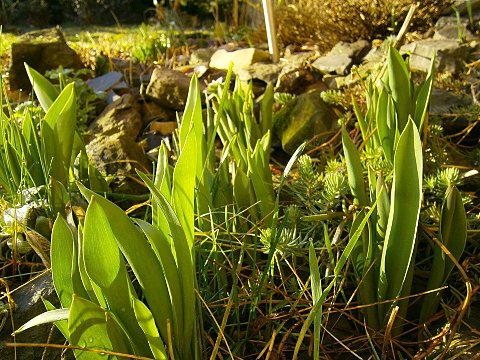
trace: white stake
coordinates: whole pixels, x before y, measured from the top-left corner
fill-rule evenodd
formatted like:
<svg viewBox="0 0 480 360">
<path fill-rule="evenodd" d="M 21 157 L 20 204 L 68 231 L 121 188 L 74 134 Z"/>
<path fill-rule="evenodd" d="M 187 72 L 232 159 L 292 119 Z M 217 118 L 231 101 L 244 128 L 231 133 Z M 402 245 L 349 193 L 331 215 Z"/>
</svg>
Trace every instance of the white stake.
<svg viewBox="0 0 480 360">
<path fill-rule="evenodd" d="M 274 15 L 273 8 L 272 0 L 262 0 L 263 4 L 263 8 L 266 27 L 267 36 L 270 54 L 272 55 L 272 59 L 275 64 L 279 61 L 279 53 L 276 35 L 276 31 Z"/>
</svg>

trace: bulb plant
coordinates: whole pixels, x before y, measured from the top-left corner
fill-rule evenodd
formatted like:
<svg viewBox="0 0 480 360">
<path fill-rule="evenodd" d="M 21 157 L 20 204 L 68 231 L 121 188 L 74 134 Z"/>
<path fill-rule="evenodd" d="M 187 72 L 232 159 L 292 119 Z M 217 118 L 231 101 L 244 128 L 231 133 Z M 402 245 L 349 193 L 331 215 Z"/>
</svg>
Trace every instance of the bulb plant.
<svg viewBox="0 0 480 360">
<path fill-rule="evenodd" d="M 354 234 L 368 207 L 376 201 L 377 207 L 374 216 L 369 219 L 367 228 L 363 230 L 362 238 L 351 257 L 359 283 L 358 296 L 362 304 L 378 304 L 366 307 L 364 312 L 367 325 L 376 330 L 384 328 L 391 319 L 394 309 L 398 311 L 393 333 L 401 333 L 402 319 L 406 318 L 409 297 L 411 292 L 416 250 L 421 236 L 418 232 L 419 220 L 423 197 L 423 154 L 421 136 L 422 130 L 428 120 L 428 110 L 434 73 L 433 63 L 425 81 L 416 88 L 413 86 L 407 65 L 398 52 L 392 47 L 388 54 L 388 65 L 382 81 L 368 89 L 366 116 L 362 115 L 355 106 L 363 140 L 364 153 L 380 147 L 385 160 L 392 165 L 393 175 L 377 171 L 370 164 L 362 165 L 360 152 L 344 128 L 342 132 L 343 148 L 347 164 L 349 185 L 356 205 L 360 209 L 355 213 L 350 232 Z M 465 214 L 458 190 L 452 184 L 447 192 L 442 214 L 442 224 L 439 237 L 457 259 L 461 256 L 466 240 Z M 447 279 L 453 265 L 445 256 L 444 251 L 435 246 L 432 273 L 428 286 L 429 290 L 440 287 Z M 437 309 L 438 294 L 433 293 L 423 299 L 423 321 Z M 385 179 L 391 176 L 391 187 Z"/>
</svg>

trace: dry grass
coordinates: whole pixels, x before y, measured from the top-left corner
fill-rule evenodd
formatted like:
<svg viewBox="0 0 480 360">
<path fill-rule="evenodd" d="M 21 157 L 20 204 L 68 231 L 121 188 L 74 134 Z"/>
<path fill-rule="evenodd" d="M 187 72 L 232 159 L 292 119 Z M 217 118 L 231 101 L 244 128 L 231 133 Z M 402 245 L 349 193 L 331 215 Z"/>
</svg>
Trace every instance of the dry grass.
<svg viewBox="0 0 480 360">
<path fill-rule="evenodd" d="M 318 45 L 321 51 L 327 51 L 340 41 L 354 41 L 362 38 L 370 40 L 377 38 L 382 38 L 400 27 L 411 5 L 418 2 L 414 0 L 326 0 L 322 1 L 314 0 L 287 0 L 277 8 L 278 35 L 283 45 L 312 43 Z M 422 30 L 428 28 L 452 2 L 451 0 L 421 0 L 411 23 L 412 29 Z"/>
</svg>

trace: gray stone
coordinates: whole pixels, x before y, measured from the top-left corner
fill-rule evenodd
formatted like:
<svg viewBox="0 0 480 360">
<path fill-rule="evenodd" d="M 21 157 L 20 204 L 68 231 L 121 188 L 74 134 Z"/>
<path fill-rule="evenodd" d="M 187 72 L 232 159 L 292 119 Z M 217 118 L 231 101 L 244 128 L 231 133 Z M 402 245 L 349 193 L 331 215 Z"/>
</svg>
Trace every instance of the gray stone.
<svg viewBox="0 0 480 360">
<path fill-rule="evenodd" d="M 319 74 L 308 69 L 299 69 L 297 70 L 286 73 L 280 74 L 280 75 L 275 88 L 275 91 L 279 92 L 283 92 L 293 94 L 300 94 L 304 93 L 307 88 L 320 81 L 318 78 Z"/>
<path fill-rule="evenodd" d="M 292 154 L 301 143 L 312 138 L 328 132 L 336 125 L 337 117 L 331 107 L 322 100 L 320 91 L 315 91 L 303 94 L 296 97 L 275 114 L 274 119 L 274 132 L 280 140 L 283 148 L 287 153 Z M 326 140 L 328 135 L 323 135 L 323 138 L 319 138 L 319 142 Z"/>
<path fill-rule="evenodd" d="M 385 58 L 385 52 L 379 47 L 373 47 L 367 54 L 363 59 L 363 63 L 367 63 L 372 64 L 378 63 L 384 60 Z"/>
<path fill-rule="evenodd" d="M 254 63 L 246 69 L 239 69 L 237 73 L 239 79 L 243 81 L 256 80 L 260 80 L 266 83 L 276 83 L 280 73 L 282 69 L 282 66 L 278 64 Z"/>
<path fill-rule="evenodd" d="M 311 63 L 320 56 L 316 51 L 309 51 L 307 52 L 302 52 L 291 54 L 287 54 L 285 57 L 283 66 L 278 78 L 275 89 L 278 92 L 284 92 L 294 94 L 299 94 L 304 93 L 307 88 L 318 81 L 320 77 L 318 72 L 311 70 Z"/>
<path fill-rule="evenodd" d="M 143 128 L 143 124 L 140 112 L 140 106 L 136 97 L 127 94 L 106 107 L 96 120 L 92 122 L 89 128 L 90 132 L 94 135 L 99 135 L 106 136 L 118 133 L 122 133 L 129 137 L 135 139 L 139 134 Z"/>
<path fill-rule="evenodd" d="M 164 107 L 175 110 L 183 110 L 185 106 L 188 94 L 190 81 L 190 77 L 179 71 L 160 67 L 156 67 L 153 72 L 151 79 L 146 91 L 146 95 L 153 101 Z"/>
<path fill-rule="evenodd" d="M 143 123 L 137 98 L 130 95 L 124 95 L 118 100 L 108 106 L 99 117 L 93 122 L 89 128 L 93 139 L 86 145 L 87 153 L 90 159 L 95 165 L 99 171 L 105 175 L 113 175 L 114 179 L 110 185 L 113 191 L 116 192 L 136 194 L 145 192 L 145 188 L 132 178 L 136 176 L 135 169 L 139 169 L 143 171 L 149 170 L 151 166 L 142 148 L 136 141 L 136 139 L 143 128 Z"/>
<path fill-rule="evenodd" d="M 223 49 L 219 49 L 212 55 L 209 66 L 213 68 L 224 70 L 228 70 L 231 62 L 233 62 L 233 71 L 236 72 L 240 69 L 246 69 L 251 65 L 258 62 L 265 62 L 270 60 L 270 54 L 266 51 L 253 48 L 247 48 L 229 52 Z"/>
<path fill-rule="evenodd" d="M 329 74 L 334 73 L 340 75 L 346 75 L 353 63 L 352 59 L 348 55 L 344 54 L 340 54 L 336 55 L 329 55 L 323 56 L 319 58 L 312 63 L 312 66 L 319 71 L 324 74 Z"/>
<path fill-rule="evenodd" d="M 194 50 L 192 51 L 189 62 L 192 65 L 204 65 L 209 63 L 211 58 L 215 51 L 215 49 L 213 48 L 199 48 L 201 49 Z"/>
<path fill-rule="evenodd" d="M 354 63 L 359 63 L 364 56 L 368 53 L 371 48 L 371 43 L 366 40 L 361 39 L 352 43 L 342 42 L 337 43 L 330 51 L 327 55 L 342 55 L 342 54 L 346 55 L 352 59 Z"/>
<path fill-rule="evenodd" d="M 157 104 L 153 102 L 143 102 L 142 106 L 142 110 L 143 124 L 146 125 L 153 121 L 176 121 L 176 115 L 174 111 L 165 109 Z"/>
<path fill-rule="evenodd" d="M 459 94 L 443 89 L 438 89 L 434 88 L 432 91 L 431 101 L 429 113 L 434 114 L 446 114 L 451 112 L 454 108 L 459 107 L 468 106 L 472 104 L 472 97 Z"/>
<path fill-rule="evenodd" d="M 13 321 L 16 329 L 36 316 L 46 311 L 45 307 L 41 299 L 42 297 L 59 307 L 59 302 L 55 292 L 51 276 L 51 272 L 46 272 L 38 277 L 13 290 L 11 295 L 15 305 L 13 312 Z M 14 349 L 10 347 L 5 347 L 5 342 L 29 343 L 48 344 L 65 344 L 65 339 L 58 329 L 52 324 L 46 324 L 37 326 L 20 333 L 13 338 L 10 334 L 13 332 L 12 325 L 12 319 L 8 318 L 0 334 L 0 359 L 14 359 Z M 74 359 L 72 352 L 67 352 L 65 357 L 62 356 L 62 349 L 57 349 L 46 347 L 20 347 L 16 349 L 16 359 L 28 360 L 47 359 L 51 360 L 70 359 Z"/>
<path fill-rule="evenodd" d="M 467 0 L 455 0 L 454 3 L 454 5 L 460 13 L 464 15 L 467 14 L 468 11 Z M 472 0 L 470 1 L 472 9 L 473 10 L 479 10 L 480 8 L 480 0 Z M 451 8 L 449 8 L 448 11 L 451 12 Z"/>
<path fill-rule="evenodd" d="M 451 16 L 449 17 L 441 17 L 435 25 L 435 32 L 433 36 L 433 40 L 461 40 L 470 41 L 476 38 L 467 28 L 468 24 L 468 19 L 461 19 L 461 23 L 458 23 L 457 18 Z"/>
<path fill-rule="evenodd" d="M 120 72 L 116 71 L 112 71 L 105 74 L 96 78 L 87 80 L 87 84 L 96 92 L 105 92 L 110 89 L 115 85 L 120 82 L 123 76 Z"/>
<path fill-rule="evenodd" d="M 431 60 L 436 52 L 436 69 L 439 71 L 447 71 L 452 73 L 456 73 L 463 67 L 463 63 L 466 59 L 471 50 L 467 45 L 461 44 L 455 40 L 439 40 L 427 39 L 407 44 L 401 47 L 401 53 L 410 53 L 410 69 L 427 72 L 430 67 Z"/>
<path fill-rule="evenodd" d="M 289 73 L 287 72 L 297 71 L 298 69 L 302 69 L 311 65 L 311 63 L 317 59 L 321 55 L 315 51 L 305 51 L 307 52 L 302 52 L 289 54 L 285 56 L 285 63 L 282 70 L 282 74 Z"/>
<path fill-rule="evenodd" d="M 49 70 L 57 69 L 58 67 L 79 69 L 83 67 L 82 61 L 77 53 L 68 46 L 60 29 L 47 29 L 28 33 L 22 36 L 15 42 L 11 46 L 11 64 L 9 72 L 9 81 L 11 90 L 17 90 L 22 89 L 27 91 L 31 90 L 31 84 L 23 64 L 25 63 L 42 74 Z"/>
</svg>

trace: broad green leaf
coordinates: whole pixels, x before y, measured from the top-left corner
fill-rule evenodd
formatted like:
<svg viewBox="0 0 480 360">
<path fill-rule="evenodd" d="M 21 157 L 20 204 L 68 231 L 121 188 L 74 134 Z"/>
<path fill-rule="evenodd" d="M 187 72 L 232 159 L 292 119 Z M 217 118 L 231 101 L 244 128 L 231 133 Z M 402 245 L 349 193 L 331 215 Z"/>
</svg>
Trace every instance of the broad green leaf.
<svg viewBox="0 0 480 360">
<path fill-rule="evenodd" d="M 385 237 L 388 221 L 390 206 L 390 202 L 387 189 L 381 173 L 379 173 L 376 182 L 376 197 L 378 203 L 377 208 L 377 213 L 376 228 L 378 236 L 383 240 Z"/>
<path fill-rule="evenodd" d="M 454 186 L 454 185 L 450 185 L 447 190 L 445 199 L 443 204 L 440 225 L 440 238 L 442 242 L 456 259 L 459 260 L 465 248 L 467 236 L 467 222 L 466 215 L 460 191 Z M 446 260 L 444 279 L 447 278 L 454 266 L 453 262 L 444 254 L 443 255 Z"/>
<path fill-rule="evenodd" d="M 467 233 L 466 215 L 460 192 L 454 185 L 450 185 L 447 190 L 442 209 L 439 233 L 439 239 L 457 260 L 461 257 L 466 243 Z M 434 244 L 434 251 L 433 262 L 427 286 L 427 290 L 433 290 L 440 287 L 446 282 L 451 271 L 454 265 L 451 260 L 437 244 Z M 420 316 L 420 322 L 426 322 L 436 311 L 440 301 L 440 293 L 433 293 L 427 294 L 423 300 Z"/>
<path fill-rule="evenodd" d="M 172 199 L 172 175 L 173 171 L 168 164 L 168 156 L 166 147 L 164 143 L 160 146 L 155 179 L 155 186 L 166 199 Z M 158 204 L 155 197 L 151 196 L 152 208 L 152 224 L 158 228 L 158 229 L 169 242 L 173 248 L 171 235 L 170 234 L 170 228 L 167 220 L 164 214 Z"/>
<path fill-rule="evenodd" d="M 362 167 L 359 153 L 355 145 L 346 131 L 345 128 L 342 128 L 342 140 L 344 153 L 347 166 L 348 181 L 352 193 L 359 205 L 363 206 L 368 205 L 367 197 L 365 191 L 365 187 Z"/>
<path fill-rule="evenodd" d="M 64 320 L 59 320 L 54 322 L 56 326 L 68 342 L 69 337 L 68 326 L 68 318 Z M 42 298 L 42 301 L 47 311 L 57 310 L 53 304 L 44 298 Z"/>
<path fill-rule="evenodd" d="M 102 288 L 111 288 L 119 276 L 126 275 L 124 263 L 114 235 L 105 213 L 96 199 L 94 195 L 91 200 L 86 213 L 84 229 L 84 253 L 83 253 L 87 274 L 92 280 Z"/>
<path fill-rule="evenodd" d="M 108 334 L 106 324 L 106 313 L 104 309 L 93 303 L 78 296 L 74 296 L 70 310 L 68 321 L 68 328 L 70 335 L 69 341 L 72 345 L 87 349 L 98 350 L 116 351 L 120 352 L 125 349 L 114 349 Z M 81 360 L 97 360 L 100 356 L 99 352 L 93 352 L 86 350 L 74 350 L 75 358 Z M 117 359 L 116 356 L 109 355 L 108 359 Z"/>
<path fill-rule="evenodd" d="M 137 172 L 141 179 L 145 182 L 156 202 L 166 218 L 169 225 L 172 238 L 172 244 L 174 245 L 177 265 L 178 267 L 183 296 L 184 324 L 185 333 L 183 338 L 175 340 L 187 345 L 184 349 L 190 346 L 195 328 L 195 301 L 191 300 L 196 298 L 194 288 L 195 285 L 193 264 L 191 251 L 184 231 L 178 218 L 173 209 L 166 199 L 158 190 L 150 179 L 144 173 Z M 166 338 L 162 332 L 162 338 Z M 151 305 L 152 313 L 155 314 Z M 149 305 L 151 304 L 147 297 Z"/>
<path fill-rule="evenodd" d="M 58 89 L 53 86 L 45 77 L 34 69 L 24 63 L 26 71 L 36 95 L 44 111 L 47 112 L 53 103 L 60 93 Z"/>
<path fill-rule="evenodd" d="M 197 146 L 194 129 L 191 129 L 187 136 L 183 147 L 181 150 L 173 175 L 172 203 L 187 239 L 190 253 L 193 251 L 194 241 L 194 198 L 196 178 L 197 154 Z M 183 254 L 180 256 L 185 256 L 188 254 Z"/>
<path fill-rule="evenodd" d="M 273 218 L 273 213 L 275 201 L 275 196 L 273 192 L 273 185 L 270 171 L 268 161 L 265 154 L 269 152 L 264 150 L 266 142 L 268 145 L 270 141 L 270 132 L 267 132 L 257 143 L 253 152 L 249 157 L 248 162 L 248 176 L 250 177 L 256 200 L 260 203 L 258 204 L 262 220 L 269 224 Z"/>
<path fill-rule="evenodd" d="M 69 309 L 57 309 L 42 313 L 33 318 L 16 330 L 13 334 L 17 334 L 33 327 L 54 322 L 68 319 L 69 315 Z"/>
<path fill-rule="evenodd" d="M 407 124 L 409 115 L 413 115 L 414 107 L 412 89 L 408 68 L 398 50 L 391 47 L 388 53 L 388 83 L 392 98 L 393 98 L 398 118 L 398 130 L 402 132 Z"/>
<path fill-rule="evenodd" d="M 46 180 L 45 175 L 43 169 L 43 165 L 41 161 L 41 149 L 40 140 L 39 136 L 35 127 L 31 116 L 29 112 L 27 112 L 24 117 L 22 124 L 22 133 L 25 138 L 25 141 L 28 145 L 29 151 L 31 158 L 31 163 L 29 166 L 29 171 L 31 174 L 36 186 L 38 186 L 46 184 Z"/>
<path fill-rule="evenodd" d="M 52 231 L 51 240 L 51 253 L 52 275 L 53 282 L 57 294 L 63 307 L 67 308 L 70 307 L 74 291 L 72 282 L 80 280 L 78 278 L 74 280 L 74 270 L 77 259 L 77 255 L 75 249 L 75 239 L 71 229 L 61 215 L 57 215 Z"/>
<path fill-rule="evenodd" d="M 162 267 L 165 280 L 169 290 L 170 300 L 174 316 L 174 324 L 177 326 L 177 330 L 179 334 L 183 333 L 183 324 L 184 320 L 182 302 L 183 302 L 181 284 L 177 266 L 175 259 L 172 253 L 171 243 L 157 227 L 139 219 L 134 219 L 135 223 L 139 226 L 146 236 Z"/>
<path fill-rule="evenodd" d="M 51 163 L 51 175 L 61 182 L 66 185 L 68 181 L 68 171 L 69 170 L 76 127 L 76 104 L 74 83 L 67 85 L 46 113 L 41 129 L 42 140 L 44 143 L 49 142 L 53 143 L 44 148 L 49 151 L 45 154 L 47 163 Z"/>
<path fill-rule="evenodd" d="M 105 314 L 106 323 L 105 323 L 108 336 L 111 342 L 114 349 L 120 353 L 136 355 L 141 355 L 151 357 L 152 355 L 149 349 L 144 352 L 138 352 L 135 348 L 139 347 L 139 342 L 145 342 L 148 347 L 148 342 L 141 340 L 136 337 L 129 337 L 131 329 L 125 327 L 114 313 L 110 311 L 106 311 Z M 141 333 L 142 338 L 145 337 L 142 331 Z M 135 326 L 139 327 L 138 325 Z"/>
<path fill-rule="evenodd" d="M 261 132 L 262 136 L 273 128 L 273 110 L 274 94 L 273 85 L 270 83 L 268 83 L 264 93 L 259 100 L 260 104 L 260 122 Z"/>
<path fill-rule="evenodd" d="M 173 319 L 173 313 L 170 304 L 168 289 L 163 274 L 162 268 L 143 233 L 138 230 L 122 209 L 109 201 L 91 192 L 82 185 L 78 184 L 80 190 L 84 197 L 93 199 L 97 202 L 105 216 L 111 226 L 111 233 L 121 251 L 130 265 L 141 287 L 159 328 L 163 338 L 167 339 L 167 319 Z M 193 284 L 193 272 L 190 258 L 190 276 Z M 112 276 L 108 274 L 108 280 L 112 281 Z M 195 297 L 191 293 L 189 300 Z M 108 283 L 104 278 L 103 282 Z M 180 252 L 184 254 L 189 252 Z M 154 185 L 148 180 L 152 186 Z M 86 246 L 84 251 L 87 251 Z"/>
<path fill-rule="evenodd" d="M 160 360 L 167 360 L 168 358 L 166 350 L 161 338 L 158 332 L 153 316 L 148 308 L 144 303 L 137 299 L 134 299 L 134 309 L 136 318 L 146 337 L 150 346 L 151 351 L 155 359 Z"/>
<path fill-rule="evenodd" d="M 435 74 L 435 69 L 436 55 L 432 59 L 430 68 L 426 80 L 422 83 L 417 92 L 415 102 L 416 100 L 416 104 L 414 118 L 415 123 L 420 132 L 422 131 L 423 125 L 428 117 L 428 113 L 433 85 L 433 82 Z"/>
<path fill-rule="evenodd" d="M 66 204 L 70 201 L 70 195 L 67 191 L 63 183 L 58 180 L 54 177 L 50 177 L 49 184 L 50 190 L 49 197 L 50 207 L 55 215 L 58 214 L 65 215 L 65 208 Z"/>
<path fill-rule="evenodd" d="M 239 209 L 245 209 L 250 207 L 255 201 L 252 202 L 251 196 L 252 192 L 250 189 L 250 180 L 245 172 L 240 168 L 236 168 L 233 177 L 233 191 L 235 198 L 235 202 Z"/>
<path fill-rule="evenodd" d="M 135 353 L 144 356 L 150 355 L 148 344 L 136 320 L 132 305 L 132 299 L 136 297 L 127 273 L 125 264 L 111 226 L 115 226 L 107 216 L 101 206 L 97 201 L 97 197 L 93 196 L 86 212 L 84 234 L 84 260 L 86 272 L 92 281 L 98 285 L 94 290 L 98 297 L 103 296 L 108 304 L 108 308 L 116 317 L 125 330 L 134 345 Z M 118 329 L 115 325 L 109 325 L 107 320 L 107 328 L 114 332 Z M 129 221 L 126 214 L 122 215 Z M 119 332 L 116 336 L 123 337 Z"/>
<path fill-rule="evenodd" d="M 381 261 L 378 297 L 378 301 L 393 300 L 400 296 L 412 259 L 413 252 L 415 247 L 418 222 L 422 197 L 423 160 L 421 142 L 417 128 L 411 119 L 410 119 L 399 139 L 395 154 L 393 182 L 391 193 L 391 203 L 385 239 Z M 379 317 L 381 321 L 386 321 L 388 311 L 394 304 L 385 305 L 379 304 Z"/>
<path fill-rule="evenodd" d="M 104 308 L 108 308 L 106 302 L 103 296 L 96 296 L 101 293 L 101 291 L 96 284 L 92 282 L 88 275 L 85 267 L 84 254 L 84 233 L 82 224 L 80 223 L 78 226 L 78 233 L 77 237 L 78 241 L 78 261 L 77 263 L 82 285 L 86 292 L 88 296 L 81 296 L 86 299 L 92 301 Z"/>
</svg>

